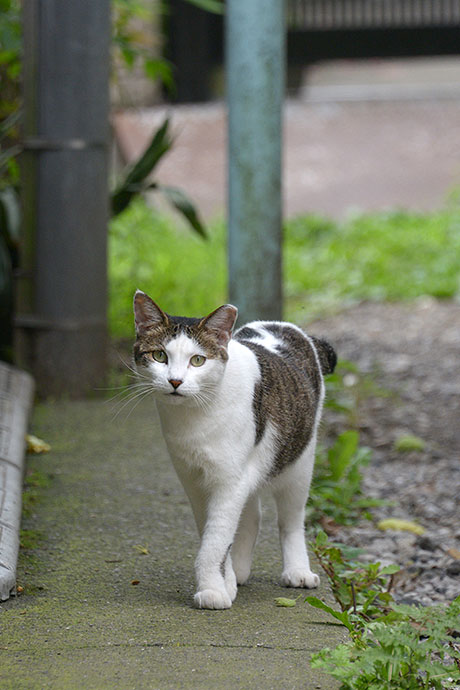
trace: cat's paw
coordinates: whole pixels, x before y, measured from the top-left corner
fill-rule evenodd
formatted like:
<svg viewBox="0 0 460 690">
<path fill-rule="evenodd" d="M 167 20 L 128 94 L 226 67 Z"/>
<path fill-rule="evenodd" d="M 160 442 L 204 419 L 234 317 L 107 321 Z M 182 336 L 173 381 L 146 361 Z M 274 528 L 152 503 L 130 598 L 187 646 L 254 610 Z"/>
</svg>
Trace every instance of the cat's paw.
<svg viewBox="0 0 460 690">
<path fill-rule="evenodd" d="M 195 607 L 203 609 L 225 609 L 230 608 L 232 604 L 232 600 L 228 593 L 220 590 L 208 589 L 195 593 L 194 600 Z"/>
<path fill-rule="evenodd" d="M 302 568 L 293 568 L 283 572 L 281 578 L 282 585 L 287 587 L 302 588 L 314 588 L 318 587 L 320 580 L 319 576 L 308 569 Z"/>
</svg>

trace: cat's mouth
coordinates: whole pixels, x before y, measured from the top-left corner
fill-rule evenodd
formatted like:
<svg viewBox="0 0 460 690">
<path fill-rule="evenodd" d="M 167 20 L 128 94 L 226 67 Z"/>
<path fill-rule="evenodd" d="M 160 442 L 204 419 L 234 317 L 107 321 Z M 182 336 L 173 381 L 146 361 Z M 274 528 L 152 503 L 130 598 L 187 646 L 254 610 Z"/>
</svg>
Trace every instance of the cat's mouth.
<svg viewBox="0 0 460 690">
<path fill-rule="evenodd" d="M 170 395 L 178 397 L 185 397 L 184 395 L 175 390 L 168 394 Z"/>
</svg>

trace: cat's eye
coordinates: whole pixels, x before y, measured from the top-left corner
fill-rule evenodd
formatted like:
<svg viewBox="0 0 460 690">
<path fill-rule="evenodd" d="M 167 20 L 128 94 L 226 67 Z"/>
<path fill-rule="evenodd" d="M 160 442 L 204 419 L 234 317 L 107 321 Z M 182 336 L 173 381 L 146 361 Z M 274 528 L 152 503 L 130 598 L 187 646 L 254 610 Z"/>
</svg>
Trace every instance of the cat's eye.
<svg viewBox="0 0 460 690">
<path fill-rule="evenodd" d="M 205 363 L 206 359 L 204 356 L 200 355 L 193 355 L 190 360 L 190 364 L 195 367 L 199 367 L 203 365 Z"/>
<path fill-rule="evenodd" d="M 154 360 L 160 363 L 166 363 L 168 359 L 166 353 L 162 350 L 155 350 L 152 352 L 152 356 Z"/>
</svg>

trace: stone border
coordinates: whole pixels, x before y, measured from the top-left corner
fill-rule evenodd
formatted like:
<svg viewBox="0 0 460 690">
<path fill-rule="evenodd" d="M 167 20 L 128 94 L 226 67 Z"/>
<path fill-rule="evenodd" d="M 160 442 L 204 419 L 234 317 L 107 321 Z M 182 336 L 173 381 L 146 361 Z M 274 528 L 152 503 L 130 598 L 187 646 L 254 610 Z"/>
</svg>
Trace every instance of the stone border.
<svg viewBox="0 0 460 690">
<path fill-rule="evenodd" d="M 19 545 L 19 535 L 22 501 L 22 485 L 25 450 L 25 438 L 28 420 L 33 401 L 34 383 L 31 375 L 0 361 L 0 601 L 8 599 L 14 590 L 16 582 L 16 568 Z"/>
</svg>

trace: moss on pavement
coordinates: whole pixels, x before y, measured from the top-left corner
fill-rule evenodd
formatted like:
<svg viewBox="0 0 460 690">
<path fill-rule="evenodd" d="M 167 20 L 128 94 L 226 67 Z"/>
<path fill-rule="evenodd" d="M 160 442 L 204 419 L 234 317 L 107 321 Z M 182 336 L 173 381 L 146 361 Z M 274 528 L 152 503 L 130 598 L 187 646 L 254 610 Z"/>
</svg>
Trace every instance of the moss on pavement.
<svg viewBox="0 0 460 690">
<path fill-rule="evenodd" d="M 37 490 L 38 495 L 23 520 L 23 529 L 40 538 L 26 540 L 18 563 L 18 582 L 24 593 L 0 605 L 0 688 L 16 690 L 42 688 L 71 689 L 216 688 L 334 688 L 332 679 L 309 669 L 310 653 L 344 640 L 344 629 L 329 622 L 327 615 L 303 603 L 302 596 L 293 608 L 275 607 L 275 596 L 297 596 L 298 592 L 279 587 L 280 562 L 273 506 L 268 499 L 263 530 L 259 540 L 252 576 L 229 611 L 200 611 L 192 608 L 193 564 L 198 542 L 189 506 L 168 459 L 160 434 L 154 405 L 138 406 L 129 417 L 114 418 L 110 404 L 96 400 L 40 404 L 34 414 L 33 432 L 51 444 L 51 453 L 28 458 L 28 471 L 42 473 L 51 479 Z M 323 576 L 319 596 L 332 601 Z"/>
</svg>

